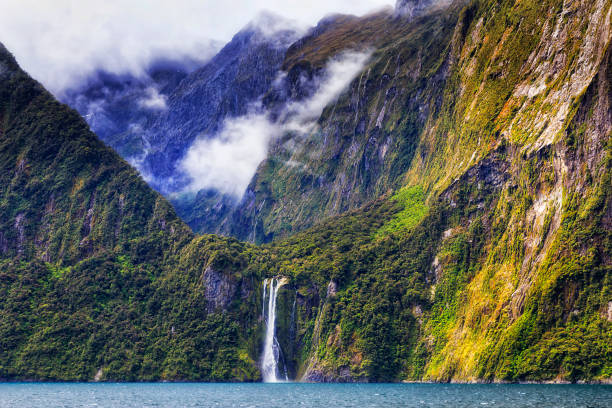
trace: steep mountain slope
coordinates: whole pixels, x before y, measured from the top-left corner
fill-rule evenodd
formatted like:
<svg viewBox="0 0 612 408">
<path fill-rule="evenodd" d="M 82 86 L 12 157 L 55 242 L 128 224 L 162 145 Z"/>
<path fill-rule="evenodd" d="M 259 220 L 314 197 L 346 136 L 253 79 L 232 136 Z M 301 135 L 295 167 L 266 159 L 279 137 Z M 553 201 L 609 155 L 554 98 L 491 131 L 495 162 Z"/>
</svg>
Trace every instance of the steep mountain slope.
<svg viewBox="0 0 612 408">
<path fill-rule="evenodd" d="M 144 233 L 154 234 L 172 230 L 176 234 L 188 234 L 188 230 L 176 217 L 170 205 L 157 194 L 152 193 L 135 171 L 111 150 L 98 141 L 78 114 L 57 102 L 43 88 L 20 71 L 12 57 L 2 49 L 2 134 L 1 154 L 2 216 L 1 249 L 4 257 L 39 258 L 46 261 L 71 263 L 126 243 Z"/>
<path fill-rule="evenodd" d="M 227 253 L 244 247 L 232 241 L 222 241 L 212 237 L 195 239 L 187 226 L 178 219 L 167 201 L 148 187 L 135 170 L 94 136 L 78 113 L 59 103 L 37 83 L 20 70 L 12 56 L 0 46 L 0 228 L 0 378 L 86 380 L 99 376 L 124 380 L 170 378 L 242 379 L 257 378 L 255 364 L 247 358 L 235 318 L 214 314 L 215 298 L 209 295 L 200 277 L 212 276 L 228 280 L 237 264 L 227 261 Z M 201 347 L 194 350 L 194 341 Z"/>
<path fill-rule="evenodd" d="M 168 96 L 185 77 L 203 63 L 190 60 L 157 60 L 152 63 L 142 75 L 127 74 L 119 75 L 102 71 L 96 73 L 84 83 L 64 91 L 61 100 L 81 113 L 94 132 L 105 142 L 127 160 L 137 164 L 144 156 L 148 147 L 145 131 L 158 114 L 165 109 Z"/>
<path fill-rule="evenodd" d="M 435 251 L 428 267 L 406 268 L 405 273 L 432 273 L 424 278 L 432 298 L 405 303 L 399 295 L 385 297 L 396 300 L 365 303 L 376 310 L 383 304 L 389 305 L 375 320 L 393 315 L 386 328 L 401 327 L 401 313 L 410 307 L 422 333 L 404 369 L 410 377 L 440 380 L 577 378 L 586 375 L 610 376 L 610 204 L 610 138 L 612 126 L 610 106 L 610 2 L 498 2 L 476 1 L 461 10 L 449 41 L 430 70 L 424 62 L 423 49 L 413 45 L 401 51 L 418 57 L 398 69 L 390 47 L 370 64 L 363 76 L 321 119 L 321 129 L 282 158 L 305 163 L 298 171 L 270 161 L 258 172 L 256 189 L 272 207 L 258 212 L 265 234 L 293 226 L 292 220 L 311 222 L 325 214 L 332 214 L 344 202 L 363 200 L 364 186 L 381 184 L 397 170 L 403 183 L 413 186 L 396 198 L 407 207 L 384 231 L 403 231 L 404 251 L 414 247 L 409 230 L 422 222 L 432 223 L 421 208 L 447 206 L 442 224 L 430 225 Z M 335 322 L 326 335 L 319 331 L 305 374 L 307 378 L 351 378 L 371 369 L 363 366 L 365 329 L 345 314 L 332 309 L 316 318 Z M 357 303 L 363 291 L 380 293 L 379 278 L 369 286 L 351 284 L 340 308 Z M 415 97 L 408 92 L 416 87 L 398 82 L 420 72 L 429 75 Z M 368 365 L 381 358 L 378 347 L 371 345 Z M 351 115 L 343 114 L 342 105 L 352 103 Z M 395 337 L 390 346 L 410 343 Z M 390 166 L 377 177 L 377 166 Z M 390 336 L 412 333 L 395 329 Z M 398 143 L 409 143 L 409 151 L 402 150 Z M 328 179 L 333 188 L 319 189 Z M 357 132 L 361 114 L 364 132 Z M 354 285 L 358 295 L 346 296 Z M 393 162 L 393 153 L 406 161 Z M 415 22 L 426 24 L 431 15 Z M 407 361 L 399 357 L 395 364 Z"/>
<path fill-rule="evenodd" d="M 360 78 L 322 114 L 318 128 L 306 137 L 289 135 L 279 141 L 259 170 L 233 222 L 238 226 L 232 233 L 261 240 L 289 234 L 324 218 L 356 207 L 400 185 L 412 186 L 395 197 L 406 208 L 379 232 L 368 230 L 376 238 L 385 232 L 400 233 L 404 252 L 418 244 L 410 231 L 421 223 L 431 223 L 426 208 L 442 210 L 444 220 L 431 228 L 429 265 L 410 263 L 402 273 L 424 282 L 416 287 L 422 298 L 404 300 L 400 294 L 411 289 L 396 277 L 390 280 L 399 287 L 397 296 L 382 289 L 379 264 L 362 281 L 352 273 L 376 261 L 361 259 L 363 247 L 347 258 L 332 251 L 329 264 L 320 265 L 324 244 L 306 253 L 329 277 L 343 269 L 350 277 L 340 285 L 338 309 L 331 309 L 320 292 L 318 315 L 301 323 L 311 328 L 297 346 L 285 345 L 302 353 L 294 356 L 297 371 L 311 379 L 394 378 L 398 375 L 439 380 L 580 378 L 610 375 L 610 198 L 610 13 L 610 2 L 500 2 L 476 1 L 463 8 L 462 2 L 399 25 L 401 32 L 395 38 L 388 19 L 385 38 Z M 285 67 L 311 67 L 308 39 L 289 49 L 308 59 L 293 58 Z M 346 311 L 354 304 L 382 312 L 354 321 Z M 402 325 L 409 307 L 419 324 L 409 329 Z M 406 354 L 380 353 L 384 343 L 392 350 L 402 344 Z M 301 274 L 302 260 L 293 258 L 291 272 Z M 388 344 L 377 337 L 384 326 L 390 330 Z M 388 293 L 373 301 L 363 293 Z M 393 264 L 397 259 L 390 254 L 381 264 Z M 341 42 L 354 42 L 344 29 Z M 335 53 L 322 48 L 322 60 Z M 589 346 L 578 351 L 583 338 Z M 383 244 L 375 253 L 387 251 Z M 306 275 L 317 276 L 315 268 Z"/>
<path fill-rule="evenodd" d="M 257 379 L 261 351 L 263 278 L 277 276 L 287 278 L 278 299 L 278 337 L 291 377 L 313 381 L 388 381 L 411 380 L 462 381 L 609 381 L 612 376 L 611 206 L 612 102 L 611 2 L 513 1 L 476 0 L 407 20 L 394 16 L 381 16 L 379 44 L 363 74 L 325 110 L 314 132 L 295 138 L 291 151 L 278 140 L 271 157 L 260 168 L 251 190 L 272 200 L 272 206 L 260 205 L 261 235 L 289 233 L 329 216 L 307 230 L 259 247 L 213 236 L 193 237 L 162 198 L 148 189 L 129 167 L 93 137 L 77 114 L 58 104 L 17 68 L 11 57 L 2 52 L 0 103 L 2 118 L 2 232 L 5 242 L 0 279 L 0 378 L 105 379 L 174 379 L 213 380 Z M 326 48 L 317 64 L 316 35 L 290 49 L 287 70 L 315 70 L 344 47 Z M 45 253 L 44 222 L 51 193 L 57 191 L 51 244 Z M 127 176 L 124 204 L 115 183 Z M 115 218 L 123 206 L 128 209 L 117 234 Z M 340 18 L 347 34 L 357 20 Z M 270 107 L 283 98 L 268 93 Z M 290 158 L 305 166 L 285 166 Z M 22 155 L 30 171 L 21 172 Z M 359 42 L 347 35 L 342 42 Z"/>
<path fill-rule="evenodd" d="M 288 24 L 275 15 L 262 14 L 256 21 L 250 24 L 241 31 L 214 57 L 204 66 L 195 71 L 185 78 L 168 98 L 168 109 L 158 116 L 148 132 L 151 147 L 143 165 L 145 171 L 160 179 L 176 177 L 176 165 L 196 137 L 214 137 L 215 132 L 220 128 L 225 118 L 245 114 L 249 108 L 249 104 L 256 102 L 269 88 L 276 75 L 287 47 L 296 39 L 297 33 L 284 27 Z M 153 184 L 162 191 L 167 187 Z"/>
<path fill-rule="evenodd" d="M 298 82 L 337 53 L 356 46 L 377 48 L 368 66 L 333 105 L 324 110 L 314 131 L 308 135 L 288 135 L 273 146 L 269 157 L 260 167 L 233 218 L 233 235 L 257 241 L 265 241 L 307 228 L 317 220 L 358 207 L 392 189 L 402 185 L 427 119 L 438 108 L 448 69 L 445 59 L 458 11 L 457 7 L 441 12 L 435 11 L 417 20 L 399 17 L 386 13 L 347 20 L 340 18 L 291 47 L 283 67 L 289 71 L 299 73 L 288 76 Z M 255 231 L 255 237 L 243 234 Z"/>
</svg>

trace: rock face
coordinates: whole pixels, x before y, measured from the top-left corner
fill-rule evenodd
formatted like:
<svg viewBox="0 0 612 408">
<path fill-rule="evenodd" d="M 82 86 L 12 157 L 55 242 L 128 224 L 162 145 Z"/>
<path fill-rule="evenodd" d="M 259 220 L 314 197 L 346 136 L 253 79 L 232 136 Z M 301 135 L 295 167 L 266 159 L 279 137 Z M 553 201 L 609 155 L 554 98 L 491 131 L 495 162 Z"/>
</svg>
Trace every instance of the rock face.
<svg viewBox="0 0 612 408">
<path fill-rule="evenodd" d="M 326 296 L 328 297 L 332 297 L 336 295 L 337 293 L 337 284 L 335 281 L 331 280 L 328 285 L 327 288 Z"/>
<path fill-rule="evenodd" d="M 314 369 L 309 371 L 303 376 L 302 381 L 308 382 L 319 383 L 352 383 L 356 381 L 352 376 L 348 367 L 344 367 L 338 371 L 338 374 L 331 374 L 323 370 Z M 366 382 L 364 378 L 362 382 Z"/>
<path fill-rule="evenodd" d="M 208 302 L 208 312 L 212 313 L 221 308 L 222 309 L 226 308 L 232 300 L 234 294 L 236 290 L 236 286 L 227 275 L 217 271 L 211 267 L 207 267 L 202 275 L 202 281 L 204 288 L 205 297 Z"/>
</svg>

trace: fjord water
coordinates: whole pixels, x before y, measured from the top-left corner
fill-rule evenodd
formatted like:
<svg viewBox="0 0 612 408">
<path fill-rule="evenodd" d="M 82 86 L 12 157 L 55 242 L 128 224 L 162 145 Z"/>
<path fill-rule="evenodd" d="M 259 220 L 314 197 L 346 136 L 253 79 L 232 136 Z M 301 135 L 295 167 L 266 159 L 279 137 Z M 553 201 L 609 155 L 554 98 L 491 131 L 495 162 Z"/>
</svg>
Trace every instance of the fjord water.
<svg viewBox="0 0 612 408">
<path fill-rule="evenodd" d="M 317 408 L 352 407 L 366 408 L 371 407 L 393 408 L 398 407 L 432 408 L 451 407 L 492 407 L 513 408 L 522 407 L 555 408 L 612 408 L 612 386 L 597 385 L 476 385 L 436 384 L 310 384 L 288 383 L 268 384 L 154 383 L 5 383 L 0 385 L 0 407 L 30 408 L 39 407 L 51 408 L 94 407 L 120 408 L 143 407 L 247 407 L 284 408 L 298 406 Z"/>
</svg>

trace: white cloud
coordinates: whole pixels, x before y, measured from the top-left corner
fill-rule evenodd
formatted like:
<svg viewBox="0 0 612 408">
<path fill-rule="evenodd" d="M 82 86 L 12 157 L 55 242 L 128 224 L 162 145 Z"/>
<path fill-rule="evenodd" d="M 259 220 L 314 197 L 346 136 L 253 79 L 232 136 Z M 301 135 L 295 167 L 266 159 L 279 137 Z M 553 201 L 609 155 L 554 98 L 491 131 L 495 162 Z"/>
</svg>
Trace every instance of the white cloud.
<svg viewBox="0 0 612 408">
<path fill-rule="evenodd" d="M 304 101 L 294 102 L 289 103 L 284 114 L 284 127 L 288 130 L 297 130 L 305 133 L 309 131 L 326 106 L 336 99 L 361 70 L 371 55 L 371 51 L 364 52 L 347 52 L 336 58 L 331 60 L 326 67 L 325 72 L 318 84 L 318 89 L 311 97 Z"/>
<path fill-rule="evenodd" d="M 214 189 L 239 198 L 243 194 L 259 164 L 267 156 L 267 147 L 271 138 L 278 136 L 279 128 L 269 120 L 265 114 L 253 114 L 226 121 L 223 129 L 218 136 L 212 139 L 199 139 L 190 148 L 182 162 L 182 167 L 192 180 L 188 190 L 197 191 L 203 189 Z"/>
<path fill-rule="evenodd" d="M 0 9 L 0 40 L 17 58 L 22 67 L 52 91 L 58 93 L 66 87 L 86 77 L 98 68 L 117 73 L 122 72 L 141 73 L 145 65 L 160 55 L 176 58 L 191 56 L 206 60 L 219 45 L 218 41 L 226 42 L 262 10 L 266 9 L 304 24 L 312 25 L 325 15 L 334 12 L 362 14 L 385 5 L 392 4 L 393 0 L 194 0 L 117 0 L 95 1 L 69 0 L 3 0 Z"/>
<path fill-rule="evenodd" d="M 362 70 L 370 56 L 371 52 L 347 52 L 329 62 L 324 72 L 316 82 L 316 89 L 311 97 L 301 101 L 288 103 L 277 121 L 271 121 L 268 114 L 259 107 L 253 107 L 251 114 L 226 120 L 219 134 L 215 138 L 207 137 L 196 140 L 190 148 L 181 163 L 181 167 L 191 180 L 188 190 L 214 189 L 237 198 L 242 196 L 261 162 L 267 157 L 269 142 L 287 132 L 307 133 L 312 131 L 324 108 L 335 100 Z"/>
<path fill-rule="evenodd" d="M 145 97 L 139 100 L 139 106 L 147 108 L 153 110 L 164 110 L 167 108 L 166 101 L 166 97 L 160 93 L 154 86 L 149 86 L 145 91 Z"/>
<path fill-rule="evenodd" d="M 299 20 L 286 18 L 268 10 L 260 11 L 246 26 L 252 29 L 256 29 L 267 38 L 268 41 L 278 37 L 278 33 L 282 31 L 291 31 L 295 32 L 293 42 L 305 34 L 310 26 Z M 279 44 L 283 43 L 282 39 L 279 37 Z"/>
</svg>

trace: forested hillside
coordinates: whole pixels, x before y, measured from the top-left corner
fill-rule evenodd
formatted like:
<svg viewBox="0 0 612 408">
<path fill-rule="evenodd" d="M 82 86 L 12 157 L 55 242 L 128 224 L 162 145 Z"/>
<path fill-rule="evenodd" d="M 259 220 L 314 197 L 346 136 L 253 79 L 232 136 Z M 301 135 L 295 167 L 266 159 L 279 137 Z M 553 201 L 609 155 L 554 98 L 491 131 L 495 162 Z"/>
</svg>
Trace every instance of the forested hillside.
<svg viewBox="0 0 612 408">
<path fill-rule="evenodd" d="M 611 1 L 505 1 L 473 0 L 408 15 L 384 13 L 363 18 L 335 17 L 289 48 L 283 67 L 295 81 L 355 44 L 375 49 L 365 69 L 321 115 L 311 133 L 288 133 L 275 141 L 231 222 L 270 244 L 256 245 L 210 235 L 194 235 L 165 200 L 146 185 L 134 169 L 98 140 L 77 113 L 61 104 L 23 72 L 4 48 L 0 53 L 0 379 L 119 380 L 258 380 L 263 337 L 262 284 L 266 277 L 286 277 L 288 282 L 278 293 L 277 335 L 290 378 L 312 381 L 609 381 L 612 376 L 612 208 L 612 98 Z M 269 94 L 264 102 L 273 107 L 283 96 Z"/>
</svg>

